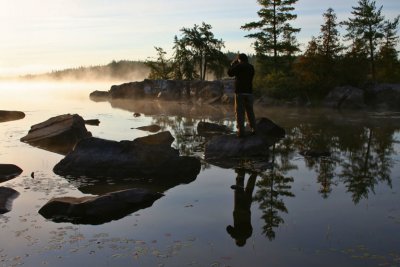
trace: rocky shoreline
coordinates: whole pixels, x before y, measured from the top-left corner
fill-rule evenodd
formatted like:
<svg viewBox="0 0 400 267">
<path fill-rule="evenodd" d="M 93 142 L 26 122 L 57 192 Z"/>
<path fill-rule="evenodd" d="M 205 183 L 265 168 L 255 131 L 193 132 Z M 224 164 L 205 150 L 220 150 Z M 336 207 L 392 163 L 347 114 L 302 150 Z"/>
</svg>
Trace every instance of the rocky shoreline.
<svg viewBox="0 0 400 267">
<path fill-rule="evenodd" d="M 90 99 L 97 101 L 134 100 L 151 99 L 171 101 L 176 101 L 189 100 L 201 104 L 234 104 L 234 80 L 230 79 L 210 81 L 157 80 L 154 80 L 144 79 L 146 80 L 119 84 L 121 85 L 112 85 L 109 91 L 93 91 L 90 95 Z M 257 105 L 268 106 L 318 106 L 337 109 L 361 109 L 400 110 L 400 84 L 375 84 L 362 89 L 351 86 L 342 86 L 333 88 L 329 93 L 319 104 L 315 104 L 300 98 L 296 98 L 291 100 L 280 100 L 265 96 L 258 97 L 255 102 Z"/>
</svg>

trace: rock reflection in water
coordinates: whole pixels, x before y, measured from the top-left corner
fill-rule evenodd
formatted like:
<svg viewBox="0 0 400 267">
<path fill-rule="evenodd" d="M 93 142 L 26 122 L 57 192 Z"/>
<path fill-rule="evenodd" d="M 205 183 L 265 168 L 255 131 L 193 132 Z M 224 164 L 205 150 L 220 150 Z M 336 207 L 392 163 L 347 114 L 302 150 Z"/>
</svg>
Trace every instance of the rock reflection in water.
<svg viewBox="0 0 400 267">
<path fill-rule="evenodd" d="M 110 100 L 110 103 L 113 108 L 117 108 L 128 111 L 133 113 L 137 112 L 145 115 L 146 116 L 158 116 L 163 115 L 171 117 L 185 117 L 197 119 L 208 119 L 214 121 L 221 121 L 234 118 L 234 114 L 231 106 L 221 105 L 214 105 L 202 104 L 202 105 L 191 102 L 190 100 L 178 102 L 174 101 L 143 100 L 123 100 L 119 99 L 117 100 Z"/>
<path fill-rule="evenodd" d="M 197 177 L 189 176 L 185 179 L 175 179 L 172 177 L 167 177 L 170 179 L 161 179 L 119 178 L 111 178 L 103 179 L 84 177 L 80 178 L 69 176 L 64 177 L 72 184 L 75 185 L 78 190 L 85 194 L 100 195 L 111 192 L 134 188 L 144 188 L 149 190 L 149 191 L 162 193 L 172 188 L 182 184 L 188 184 L 196 180 Z"/>
</svg>

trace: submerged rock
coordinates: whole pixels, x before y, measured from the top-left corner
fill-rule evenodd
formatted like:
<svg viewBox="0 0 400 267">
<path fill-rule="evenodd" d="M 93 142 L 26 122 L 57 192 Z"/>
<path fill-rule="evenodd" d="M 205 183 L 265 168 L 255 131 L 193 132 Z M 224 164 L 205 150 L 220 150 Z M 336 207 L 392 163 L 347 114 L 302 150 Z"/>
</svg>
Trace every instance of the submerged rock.
<svg viewBox="0 0 400 267">
<path fill-rule="evenodd" d="M 239 138 L 233 134 L 216 136 L 206 143 L 205 150 L 205 158 L 208 160 L 214 160 L 235 158 L 248 157 L 264 156 L 268 155 L 268 148 L 274 144 L 279 138 L 283 138 L 285 135 L 285 130 L 268 119 L 266 118 L 262 118 L 257 121 L 257 130 L 256 134 L 249 134 L 243 138 Z"/>
<path fill-rule="evenodd" d="M 100 224 L 122 218 L 138 210 L 149 207 L 158 199 L 164 195 L 160 193 L 153 193 L 145 189 L 135 188 L 113 192 L 99 196 L 89 196 L 77 198 L 73 197 L 64 197 L 54 198 L 48 201 L 39 211 L 40 214 L 47 219 L 50 219 L 56 222 L 69 222 L 77 224 Z"/>
<path fill-rule="evenodd" d="M 148 131 L 153 133 L 157 132 L 161 130 L 161 127 L 158 125 L 148 125 L 150 126 L 145 126 L 137 127 L 136 129 L 144 131 Z"/>
<path fill-rule="evenodd" d="M 33 125 L 26 136 L 22 137 L 20 141 L 51 151 L 63 154 L 70 152 L 77 142 L 80 140 L 91 136 L 91 133 L 86 130 L 84 118 L 76 114 L 66 114 L 53 117 L 41 123 Z"/>
<path fill-rule="evenodd" d="M 89 138 L 81 140 L 76 146 L 73 151 L 53 167 L 54 173 L 61 175 L 69 175 L 95 177 L 124 177 L 178 179 L 184 181 L 196 177 L 200 170 L 200 161 L 193 157 L 179 156 L 179 151 L 171 147 L 171 143 L 175 140 L 169 132 L 162 132 L 157 134 L 135 139 L 132 141 L 114 141 L 97 138 Z"/>
<path fill-rule="evenodd" d="M 231 131 L 226 125 L 222 125 L 214 123 L 206 122 L 199 122 L 197 126 L 197 131 L 199 135 L 204 136 L 209 136 L 221 134 L 226 134 L 231 132 Z"/>
<path fill-rule="evenodd" d="M 398 110 L 400 110 L 400 84 L 378 84 L 368 91 L 369 101 L 372 106 L 383 109 Z"/>
<path fill-rule="evenodd" d="M 11 211 L 12 207 L 12 204 L 13 200 L 19 196 L 19 193 L 15 190 L 11 188 L 5 187 L 0 187 L 0 214 L 3 214 L 8 212 Z"/>
<path fill-rule="evenodd" d="M 85 124 L 87 125 L 98 126 L 100 123 L 101 122 L 97 119 L 92 119 L 88 120 L 85 120 Z"/>
<path fill-rule="evenodd" d="M 12 164 L 0 164 L 0 183 L 14 178 L 18 176 L 22 173 L 23 170 L 17 166 Z"/>
<path fill-rule="evenodd" d="M 4 122 L 16 120 L 23 119 L 25 117 L 25 113 L 20 111 L 10 111 L 0 110 L 0 122 Z"/>
</svg>

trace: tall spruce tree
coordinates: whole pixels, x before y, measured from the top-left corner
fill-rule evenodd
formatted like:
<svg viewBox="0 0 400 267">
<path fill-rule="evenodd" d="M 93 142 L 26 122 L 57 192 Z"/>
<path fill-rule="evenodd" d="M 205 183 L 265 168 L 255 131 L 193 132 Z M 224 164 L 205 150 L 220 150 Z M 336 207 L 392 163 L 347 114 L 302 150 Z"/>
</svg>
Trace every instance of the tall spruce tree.
<svg viewBox="0 0 400 267">
<path fill-rule="evenodd" d="M 352 7 L 353 11 L 351 12 L 354 17 L 349 19 L 348 21 L 344 21 L 342 24 L 346 26 L 347 33 L 345 36 L 347 39 L 353 41 L 353 43 L 360 42 L 360 41 L 365 43 L 368 50 L 371 73 L 373 81 L 377 80 L 376 79 L 375 60 L 375 51 L 378 44 L 380 40 L 384 37 L 383 32 L 383 28 L 384 16 L 381 14 L 383 5 L 379 8 L 376 7 L 375 1 L 365 0 L 358 0 L 358 6 Z"/>
<path fill-rule="evenodd" d="M 321 54 L 325 57 L 329 59 L 333 59 L 337 57 L 343 48 L 340 42 L 340 35 L 338 29 L 337 16 L 332 8 L 328 8 L 326 12 L 323 14 L 324 22 L 320 29 L 321 34 L 318 38 Z"/>
<path fill-rule="evenodd" d="M 301 28 L 295 28 L 290 25 L 289 22 L 297 18 L 297 15 L 293 14 L 294 9 L 293 5 L 299 0 L 258 0 L 258 2 L 262 7 L 257 13 L 261 20 L 248 23 L 242 26 L 241 29 L 249 31 L 254 30 L 259 31 L 257 32 L 248 34 L 246 37 L 255 39 L 254 46 L 258 58 L 263 58 L 271 56 L 273 57 L 273 65 L 275 70 L 278 70 L 279 55 L 289 55 L 295 51 L 296 51 L 298 45 L 294 40 L 294 34 L 299 32 Z M 288 37 L 290 37 L 291 42 L 288 42 Z"/>
</svg>

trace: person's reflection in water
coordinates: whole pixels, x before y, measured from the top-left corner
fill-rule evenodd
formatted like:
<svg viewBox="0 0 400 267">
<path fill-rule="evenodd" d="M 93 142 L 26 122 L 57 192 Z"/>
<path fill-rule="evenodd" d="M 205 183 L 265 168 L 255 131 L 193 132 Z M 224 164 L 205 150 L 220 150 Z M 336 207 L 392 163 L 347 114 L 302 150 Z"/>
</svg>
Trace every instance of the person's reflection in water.
<svg viewBox="0 0 400 267">
<path fill-rule="evenodd" d="M 247 182 L 246 188 L 244 186 L 245 174 L 245 170 L 241 169 L 236 169 L 235 171 L 237 174 L 236 181 L 236 185 L 233 185 L 231 188 L 235 190 L 234 197 L 234 209 L 233 214 L 234 224 L 232 227 L 231 225 L 227 226 L 226 230 L 235 241 L 238 246 L 243 246 L 246 244 L 246 240 L 251 237 L 253 229 L 251 223 L 251 205 L 253 200 L 252 196 L 255 185 L 257 174 L 252 172 Z"/>
</svg>

